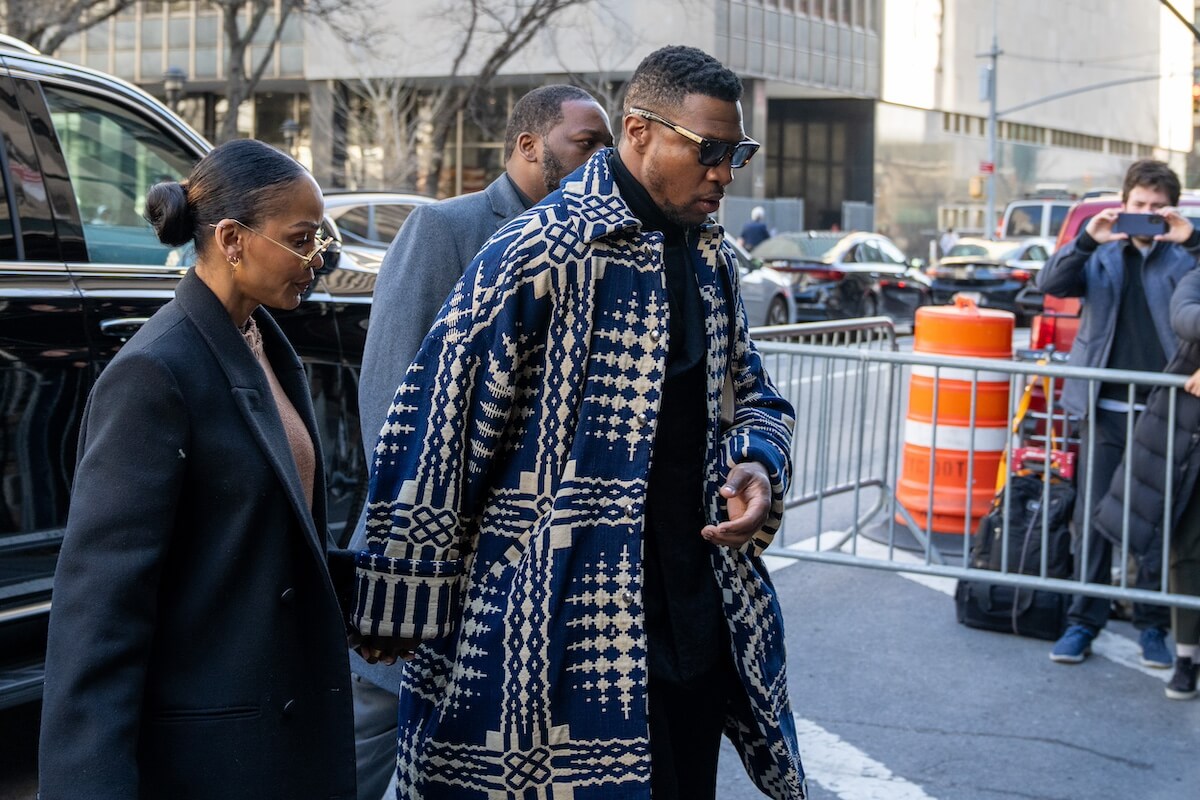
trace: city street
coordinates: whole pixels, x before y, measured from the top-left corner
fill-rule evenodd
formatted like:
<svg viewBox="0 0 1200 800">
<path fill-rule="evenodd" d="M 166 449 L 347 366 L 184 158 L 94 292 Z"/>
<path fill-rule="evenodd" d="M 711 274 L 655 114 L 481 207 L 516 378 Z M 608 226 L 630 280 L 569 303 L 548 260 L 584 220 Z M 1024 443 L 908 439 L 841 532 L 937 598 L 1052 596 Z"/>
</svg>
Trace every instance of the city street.
<svg viewBox="0 0 1200 800">
<path fill-rule="evenodd" d="M 1050 642 L 971 630 L 954 621 L 953 581 L 776 557 L 769 560 L 787 622 L 791 697 L 812 797 L 818 800 L 989 800 L 1001 798 L 1036 798 L 1040 800 L 1135 796 L 1144 800 L 1192 798 L 1200 773 L 1194 750 L 1200 729 L 1200 702 L 1172 702 L 1162 692 L 1170 671 L 1148 669 L 1139 665 L 1136 633 L 1127 622 L 1114 621 L 1095 644 L 1095 655 L 1080 666 L 1062 666 L 1049 661 Z M 0 712 L 0 740 L 6 744 L 0 779 L 0 800 L 32 800 L 35 789 L 37 705 Z M 746 800 L 761 796 L 748 779 L 731 746 L 724 747 L 718 796 L 724 800 Z M 791 510 L 780 542 L 797 549 L 813 546 L 797 532 L 812 529 L 812 504 Z M 846 500 L 826 506 L 825 530 L 847 525 Z M 873 558 L 882 547 L 860 536 L 857 551 Z M 1018 329 L 1013 346 L 1024 346 L 1029 332 Z M 822 535 L 822 547 L 829 547 L 837 537 Z"/>
<path fill-rule="evenodd" d="M 998 800 L 1005 798 L 1072 800 L 1088 797 L 1136 797 L 1142 800 L 1178 800 L 1193 797 L 1200 773 L 1195 750 L 1200 723 L 1200 702 L 1171 702 L 1162 693 L 1168 673 L 1137 667 L 1135 634 L 1127 622 L 1114 622 L 1097 643 L 1097 654 L 1080 666 L 1060 666 L 1047 659 L 1050 643 L 969 629 L 956 624 L 949 584 L 870 570 L 776 559 L 773 570 L 787 620 L 791 696 L 813 800 Z M 0 787 L 0 800 L 30 800 L 33 796 L 35 706 L 0 712 L 0 739 L 6 743 Z M 731 747 L 722 754 L 719 796 L 723 800 L 747 800 L 761 796 L 748 780 Z"/>
<path fill-rule="evenodd" d="M 797 561 L 773 572 L 787 620 L 791 696 L 812 796 L 817 800 L 989 800 L 1018 797 L 1045 800 L 1076 800 L 1089 797 L 1132 797 L 1171 800 L 1193 797 L 1200 772 L 1194 753 L 1200 724 L 1200 703 L 1169 702 L 1162 692 L 1169 671 L 1148 670 L 1137 664 L 1136 634 L 1128 623 L 1114 622 L 1096 644 L 1097 653 L 1080 666 L 1059 666 L 1047 658 L 1051 643 L 969 629 L 955 623 L 952 582 Z M 757 797 L 728 747 L 722 770 L 721 799 Z"/>
<path fill-rule="evenodd" d="M 322 578 L 319 543 L 306 566 L 290 556 L 295 525 L 348 542 L 368 497 L 399 486 L 388 553 L 413 560 L 376 558 L 362 619 L 441 611 L 451 538 L 443 489 L 485 499 L 500 536 L 550 534 L 544 550 L 504 541 L 497 552 L 561 560 L 564 539 L 617 523 L 637 533 L 647 497 L 625 496 L 635 479 L 670 510 L 697 505 L 667 479 L 673 456 L 761 460 L 759 434 L 780 454 L 785 410 L 762 386 L 763 370 L 795 410 L 785 517 L 766 558 L 786 622 L 789 698 L 814 800 L 1200 800 L 1200 704 L 1164 697 L 1173 669 L 1148 669 L 1128 616 L 1111 618 L 1082 664 L 1051 662 L 1053 642 L 968 628 L 956 621 L 955 579 L 1012 587 L 1147 599 L 1157 553 L 1169 601 L 1192 608 L 1194 478 L 1200 470 L 1200 407 L 1183 376 L 1200 373 L 1200 182 L 1200 0 L 830 0 L 826 2 L 632 0 L 242 0 L 238 3 L 83 0 L 6 5 L 0 28 L 0 457 L 0 707 L 0 748 L 0 800 L 36 800 L 46 625 L 55 602 L 54 672 L 89 669 L 102 650 L 186 654 L 193 673 L 157 668 L 112 696 L 158 698 L 164 733 L 144 736 L 169 756 L 143 758 L 140 792 L 188 781 L 220 796 L 235 779 L 211 770 L 248 754 L 265 781 L 243 791 L 281 800 L 336 794 L 337 769 L 319 736 L 287 741 L 288 731 L 330 730 L 336 708 L 287 687 L 337 687 L 342 639 L 333 598 L 307 589 Z M 108 755 L 80 721 L 122 711 L 101 692 L 58 694 L 48 693 L 47 771 L 88 800 L 88 771 L 51 763 L 71 742 Z M 620 570 L 622 615 L 639 600 L 625 565 L 571 551 L 547 598 Z M 718 766 L 719 800 L 763 797 L 727 741 Z M 485 603 L 479 670 L 490 677 L 501 657 L 489 638 L 523 614 Z M 567 767 L 537 800 L 610 800 Z M 573 679 L 549 685 L 555 725 L 578 737 Z M 707 429 L 698 403 L 675 411 L 678 377 L 711 375 Z M 962 594 L 999 626 L 1025 624 L 1038 610 Z M 244 677 L 246 708 L 230 709 L 229 691 L 200 702 L 213 679 Z M 205 735 L 213 708 L 257 738 Z M 405 389 L 394 385 L 449 294 Z M 752 357 L 727 310 L 741 311 L 760 350 Z M 545 765 L 526 757 L 503 767 L 532 782 Z M 532 645 L 508 648 L 522 662 L 555 665 Z M 1172 694 L 1192 693 L 1185 645 Z M 121 379 L 143 363 L 179 380 Z M 567 624 L 548 600 L 552 655 Z M 361 442 L 393 398 L 384 440 Z M 1086 645 L 1076 629 L 1055 657 L 1073 660 Z M 326 652 L 329 681 L 295 655 Z M 1110 585 L 1102 533 L 1121 546 Z M 603 487 L 605 502 L 577 502 L 576 485 Z M 1065 543 L 1079 527 L 1097 532 L 1075 555 Z M 209 306 L 213 337 L 190 305 L 189 291 Z M 1084 527 L 1065 522 L 1074 480 Z M 481 546 L 466 562 L 503 574 Z M 247 317 L 258 304 L 274 310 L 263 331 Z M 611 596 L 591 591 L 575 608 L 601 607 Z M 537 598 L 492 592 L 521 609 Z M 549 507 L 550 524 L 524 524 Z M 176 346 L 185 333 L 209 346 Z"/>
</svg>

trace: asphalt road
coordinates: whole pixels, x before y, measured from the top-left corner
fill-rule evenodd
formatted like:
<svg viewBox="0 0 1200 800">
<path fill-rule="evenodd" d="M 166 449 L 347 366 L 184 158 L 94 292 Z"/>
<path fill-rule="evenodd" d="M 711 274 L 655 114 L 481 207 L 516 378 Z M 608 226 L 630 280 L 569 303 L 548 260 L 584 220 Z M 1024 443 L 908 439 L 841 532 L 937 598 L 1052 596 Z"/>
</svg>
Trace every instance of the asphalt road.
<svg viewBox="0 0 1200 800">
<path fill-rule="evenodd" d="M 1076 800 L 1093 797 L 1136 797 L 1142 800 L 1191 800 L 1200 784 L 1200 702 L 1173 702 L 1162 694 L 1167 673 L 1136 667 L 1136 633 L 1125 622 L 1112 621 L 1097 654 L 1080 666 L 1063 666 L 1048 660 L 1049 642 L 971 630 L 955 623 L 953 601 L 935 581 L 853 567 L 787 561 L 773 568 L 787 623 L 790 691 L 812 798 L 850 800 Z M 0 712 L 0 800 L 31 800 L 33 796 L 37 705 Z M 722 754 L 719 796 L 723 800 L 760 798 L 729 747 Z"/>
<path fill-rule="evenodd" d="M 1113 621 L 1096 645 L 1100 652 L 1077 667 L 1049 661 L 1049 642 L 978 631 L 956 624 L 949 583 L 845 566 L 799 562 L 773 572 L 787 620 L 790 695 L 801 730 L 800 744 L 814 800 L 999 800 L 1003 799 L 1074 800 L 1093 797 L 1136 797 L 1145 800 L 1195 799 L 1200 781 L 1200 702 L 1169 701 L 1162 692 L 1169 671 L 1143 669 L 1136 662 L 1136 633 L 1128 623 Z M 729 753 L 722 763 L 721 799 L 758 797 Z"/>
<path fill-rule="evenodd" d="M 1096 644 L 1096 654 L 1079 666 L 1056 665 L 1047 658 L 1052 643 L 968 629 L 955 622 L 951 582 L 861 568 L 775 558 L 771 566 L 787 624 L 790 692 L 813 800 L 1077 800 L 1094 797 L 1136 797 L 1140 800 L 1192 800 L 1200 795 L 1200 702 L 1170 702 L 1162 693 L 1169 671 L 1143 669 L 1137 662 L 1136 633 L 1128 623 L 1113 620 Z M 0 800 L 30 800 L 34 797 L 37 705 L 0 711 Z M 718 796 L 723 800 L 761 798 L 728 745 L 722 753 Z M 812 510 L 801 507 L 789 512 L 787 527 L 794 531 L 813 530 Z M 845 524 L 833 507 L 824 528 Z"/>
</svg>

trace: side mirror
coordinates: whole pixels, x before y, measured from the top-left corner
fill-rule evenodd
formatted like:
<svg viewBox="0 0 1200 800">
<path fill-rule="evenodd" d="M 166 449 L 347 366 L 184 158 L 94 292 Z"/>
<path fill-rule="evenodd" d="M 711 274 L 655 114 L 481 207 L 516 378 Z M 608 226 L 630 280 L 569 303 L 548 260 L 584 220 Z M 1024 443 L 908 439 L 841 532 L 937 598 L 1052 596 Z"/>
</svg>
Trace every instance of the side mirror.
<svg viewBox="0 0 1200 800">
<path fill-rule="evenodd" d="M 923 271 L 927 265 L 927 262 L 921 258 L 911 258 L 908 262 L 908 264 L 911 268 L 919 271 Z"/>
</svg>

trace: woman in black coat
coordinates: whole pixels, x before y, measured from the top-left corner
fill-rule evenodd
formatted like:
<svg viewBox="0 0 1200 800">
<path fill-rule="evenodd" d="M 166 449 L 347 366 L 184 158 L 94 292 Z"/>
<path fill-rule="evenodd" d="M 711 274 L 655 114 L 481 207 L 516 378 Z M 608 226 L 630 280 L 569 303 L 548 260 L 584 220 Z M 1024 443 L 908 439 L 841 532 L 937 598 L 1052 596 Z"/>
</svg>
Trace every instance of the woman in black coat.
<svg viewBox="0 0 1200 800">
<path fill-rule="evenodd" d="M 1182 343 L 1165 371 L 1189 376 L 1183 393 L 1160 386 L 1152 392 L 1134 428 L 1134 443 L 1128 452 L 1131 488 L 1128 505 L 1130 550 L 1137 558 L 1162 559 L 1161 551 L 1168 470 L 1171 477 L 1172 512 L 1169 563 L 1169 583 L 1172 593 L 1200 596 L 1200 459 L 1200 267 L 1184 275 L 1171 298 L 1171 324 Z M 1175 671 L 1165 691 L 1170 699 L 1190 699 L 1197 696 L 1197 678 L 1200 673 L 1200 611 L 1172 608 L 1172 633 L 1176 643 Z M 1125 507 L 1125 466 L 1114 474 L 1111 486 L 1096 508 L 1095 523 L 1097 530 L 1120 547 Z M 1170 414 L 1172 394 L 1175 402 L 1173 436 Z"/>
<path fill-rule="evenodd" d="M 149 193 L 146 213 L 165 245 L 196 244 L 196 265 L 178 285 L 176 297 L 149 320 L 100 375 L 85 410 L 67 527 L 56 574 L 50 626 L 39 760 L 42 800 L 65 798 L 248 798 L 354 798 L 355 772 L 345 619 L 327 566 L 324 480 L 315 418 L 302 365 L 270 315 L 260 307 L 295 308 L 321 264 L 323 204 L 320 188 L 302 166 L 273 148 L 254 140 L 238 140 L 216 148 L 197 165 L 187 182 L 157 184 Z"/>
</svg>

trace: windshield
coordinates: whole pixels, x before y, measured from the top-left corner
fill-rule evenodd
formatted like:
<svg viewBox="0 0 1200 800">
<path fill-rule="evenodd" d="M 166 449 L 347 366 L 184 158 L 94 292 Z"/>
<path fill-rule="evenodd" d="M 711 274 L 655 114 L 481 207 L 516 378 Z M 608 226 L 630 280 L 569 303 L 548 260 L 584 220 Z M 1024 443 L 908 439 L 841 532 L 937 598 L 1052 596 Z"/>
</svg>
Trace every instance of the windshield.
<svg viewBox="0 0 1200 800">
<path fill-rule="evenodd" d="M 945 257 L 985 257 L 997 260 L 1005 260 L 1014 258 L 1018 255 L 1020 248 L 1009 243 L 995 242 L 991 243 L 983 243 L 957 244 L 948 251 Z"/>
<path fill-rule="evenodd" d="M 791 259 L 820 260 L 841 241 L 841 237 L 828 237 L 812 238 L 804 236 L 790 236 L 785 234 L 768 239 L 756 247 L 752 253 L 754 257 L 764 260 L 779 259 Z"/>
</svg>

